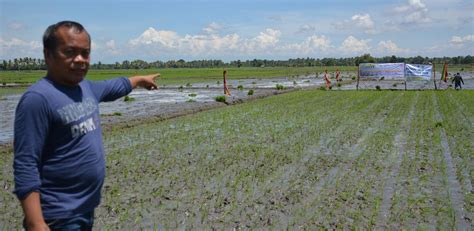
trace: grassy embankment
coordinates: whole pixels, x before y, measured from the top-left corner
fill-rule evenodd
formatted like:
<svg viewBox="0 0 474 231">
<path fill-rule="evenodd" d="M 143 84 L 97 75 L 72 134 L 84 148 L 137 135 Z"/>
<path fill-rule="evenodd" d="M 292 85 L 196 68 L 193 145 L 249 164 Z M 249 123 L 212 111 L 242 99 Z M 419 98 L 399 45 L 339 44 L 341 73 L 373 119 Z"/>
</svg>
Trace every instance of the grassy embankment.
<svg viewBox="0 0 474 231">
<path fill-rule="evenodd" d="M 144 75 L 159 72 L 162 77 L 157 81 L 160 86 L 172 84 L 179 85 L 191 84 L 201 82 L 209 82 L 222 81 L 223 72 L 223 68 L 175 68 L 171 69 L 155 69 L 133 70 L 90 70 L 86 79 L 95 80 L 102 80 L 120 76 Z M 308 75 L 316 73 L 320 73 L 324 71 L 326 67 L 284 68 L 228 68 L 228 80 L 237 79 L 262 78 L 285 77 L 289 77 L 301 75 Z M 30 84 L 34 83 L 47 73 L 44 71 L 0 71 L 0 84 L 7 83 Z M 357 70 L 353 67 L 327 67 L 327 70 L 333 73 L 337 68 L 341 71 L 352 71 Z M 25 90 L 9 90 L 5 88 L 0 88 L 0 95 L 22 92 Z"/>
</svg>

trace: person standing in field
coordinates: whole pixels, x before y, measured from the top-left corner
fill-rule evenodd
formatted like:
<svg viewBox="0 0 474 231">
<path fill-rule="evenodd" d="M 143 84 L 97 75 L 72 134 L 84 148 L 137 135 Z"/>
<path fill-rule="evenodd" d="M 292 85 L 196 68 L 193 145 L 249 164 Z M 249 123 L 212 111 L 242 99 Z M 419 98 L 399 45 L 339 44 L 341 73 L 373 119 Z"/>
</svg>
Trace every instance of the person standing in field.
<svg viewBox="0 0 474 231">
<path fill-rule="evenodd" d="M 14 192 L 20 201 L 25 216 L 23 225 L 26 230 L 91 230 L 94 222 L 94 210 L 100 204 L 101 190 L 105 176 L 105 161 L 98 104 L 104 101 L 112 101 L 128 94 L 136 87 L 143 87 L 149 90 L 156 89 L 155 78 L 159 77 L 160 73 L 144 76 L 122 77 L 109 80 L 93 82 L 85 79 L 89 67 L 91 47 L 91 37 L 80 23 L 69 21 L 62 21 L 48 27 L 43 35 L 44 55 L 47 66 L 47 75 L 29 88 L 22 96 L 16 109 L 14 129 L 14 162 L 13 160 L 15 188 Z"/>
<path fill-rule="evenodd" d="M 457 90 L 459 86 L 460 90 L 461 88 L 462 90 L 461 83 L 464 84 L 464 82 L 460 74 L 461 73 L 458 73 L 453 77 L 452 82 L 456 83 L 455 84 L 455 89 Z"/>
</svg>

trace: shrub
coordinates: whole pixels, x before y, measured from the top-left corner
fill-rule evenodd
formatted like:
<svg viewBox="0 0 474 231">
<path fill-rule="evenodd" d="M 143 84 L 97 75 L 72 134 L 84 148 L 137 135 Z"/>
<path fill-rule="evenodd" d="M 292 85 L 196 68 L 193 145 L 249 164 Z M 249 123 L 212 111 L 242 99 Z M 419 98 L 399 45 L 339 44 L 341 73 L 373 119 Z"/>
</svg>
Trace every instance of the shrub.
<svg viewBox="0 0 474 231">
<path fill-rule="evenodd" d="M 215 100 L 218 102 L 226 102 L 226 96 L 219 96 L 215 97 Z"/>
<path fill-rule="evenodd" d="M 190 83 L 186 83 L 186 87 L 191 87 L 193 85 Z"/>
<path fill-rule="evenodd" d="M 280 84 L 276 84 L 276 89 L 279 90 L 283 90 L 286 88 L 284 86 Z"/>
<path fill-rule="evenodd" d="M 337 83 L 337 87 L 341 87 L 343 85 L 341 83 Z"/>
<path fill-rule="evenodd" d="M 381 87 L 378 85 L 377 84 L 375 88 L 377 89 L 375 90 L 381 91 Z"/>
<path fill-rule="evenodd" d="M 197 101 L 193 99 L 188 99 L 186 102 L 190 103 L 195 102 Z"/>
<path fill-rule="evenodd" d="M 115 112 L 111 115 L 116 116 L 122 116 L 122 113 L 118 112 Z"/>
<path fill-rule="evenodd" d="M 238 85 L 237 88 L 238 90 L 242 91 L 243 90 L 243 86 L 242 85 Z"/>
<path fill-rule="evenodd" d="M 397 85 L 398 84 L 394 83 L 393 82 L 392 87 L 397 87 Z"/>
<path fill-rule="evenodd" d="M 253 95 L 254 94 L 254 90 L 252 89 L 250 89 L 247 94 L 248 95 Z"/>
<path fill-rule="evenodd" d="M 131 97 L 127 95 L 127 96 L 124 97 L 124 102 L 131 102 L 135 101 L 135 98 Z"/>
<path fill-rule="evenodd" d="M 352 80 L 356 80 L 356 77 L 354 76 L 351 77 Z"/>
<path fill-rule="evenodd" d="M 188 96 L 192 97 L 196 97 L 198 95 L 194 93 L 190 93 L 192 94 L 188 94 Z"/>
</svg>

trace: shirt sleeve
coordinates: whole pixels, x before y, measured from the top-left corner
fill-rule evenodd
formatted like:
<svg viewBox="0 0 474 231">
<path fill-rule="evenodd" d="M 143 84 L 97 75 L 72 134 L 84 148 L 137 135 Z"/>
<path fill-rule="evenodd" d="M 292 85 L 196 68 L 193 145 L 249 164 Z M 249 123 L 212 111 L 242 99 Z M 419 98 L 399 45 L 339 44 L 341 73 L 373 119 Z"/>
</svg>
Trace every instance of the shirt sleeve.
<svg viewBox="0 0 474 231">
<path fill-rule="evenodd" d="M 129 79 L 125 77 L 122 77 L 113 79 L 101 81 L 91 82 L 92 87 L 93 91 L 99 102 L 113 101 L 128 94 L 132 91 L 132 87 Z"/>
<path fill-rule="evenodd" d="M 49 108 L 46 100 L 42 95 L 32 92 L 27 92 L 22 96 L 16 109 L 14 128 L 14 159 L 13 163 L 14 173 L 15 188 L 14 192 L 19 200 L 23 200 L 30 193 L 34 191 L 38 191 L 41 185 L 40 174 L 42 156 L 50 125 L 50 117 Z"/>
</svg>

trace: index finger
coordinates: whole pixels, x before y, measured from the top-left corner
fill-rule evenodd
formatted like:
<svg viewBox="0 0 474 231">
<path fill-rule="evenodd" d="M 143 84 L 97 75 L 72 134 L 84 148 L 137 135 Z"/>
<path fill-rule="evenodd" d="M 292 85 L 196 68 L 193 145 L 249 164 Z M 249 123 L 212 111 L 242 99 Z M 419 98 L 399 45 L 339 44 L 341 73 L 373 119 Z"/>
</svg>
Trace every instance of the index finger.
<svg viewBox="0 0 474 231">
<path fill-rule="evenodd" d="M 161 77 L 161 74 L 160 73 L 156 73 L 151 75 L 153 79 L 160 77 Z"/>
</svg>

